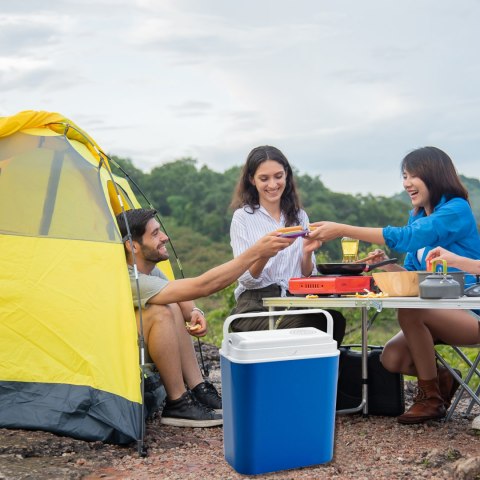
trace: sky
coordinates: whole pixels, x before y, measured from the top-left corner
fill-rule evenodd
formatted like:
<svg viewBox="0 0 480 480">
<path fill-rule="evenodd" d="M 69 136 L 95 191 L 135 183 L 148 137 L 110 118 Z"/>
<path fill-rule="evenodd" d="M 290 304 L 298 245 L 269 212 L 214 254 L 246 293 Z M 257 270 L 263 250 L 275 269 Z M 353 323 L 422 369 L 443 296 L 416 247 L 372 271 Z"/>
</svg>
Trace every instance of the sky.
<svg viewBox="0 0 480 480">
<path fill-rule="evenodd" d="M 479 179 L 480 115 L 480 0 L 334 0 L 58 0 L 54 2 L 0 0 L 0 116 L 9 116 L 23 110 L 42 110 L 61 113 L 86 131 L 109 154 L 130 158 L 136 167 L 148 173 L 153 167 L 187 156 L 217 172 L 243 164 L 251 148 L 267 144 L 279 147 L 299 173 L 317 176 L 332 191 L 356 194 L 390 195 L 402 191 L 399 163 L 410 150 L 430 144 L 449 153 L 460 174 Z"/>
</svg>

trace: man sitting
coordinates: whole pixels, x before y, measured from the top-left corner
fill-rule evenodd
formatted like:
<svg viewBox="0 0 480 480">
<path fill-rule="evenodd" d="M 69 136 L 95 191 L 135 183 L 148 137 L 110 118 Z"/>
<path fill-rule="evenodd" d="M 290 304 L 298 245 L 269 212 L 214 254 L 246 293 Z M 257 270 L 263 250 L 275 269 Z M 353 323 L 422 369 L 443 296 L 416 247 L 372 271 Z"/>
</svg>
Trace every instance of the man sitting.
<svg viewBox="0 0 480 480">
<path fill-rule="evenodd" d="M 134 209 L 118 215 L 117 220 L 124 243 L 138 328 L 141 314 L 145 342 L 148 351 L 160 374 L 167 393 L 167 398 L 161 420 L 163 424 L 192 427 L 208 427 L 222 424 L 221 399 L 213 385 L 203 380 L 194 350 L 191 336 L 204 336 L 208 330 L 203 312 L 194 305 L 193 299 L 207 296 L 226 287 L 238 279 L 252 264 L 261 259 L 271 257 L 293 243 L 294 239 L 278 237 L 278 232 L 273 232 L 263 237 L 241 255 L 196 277 L 169 281 L 156 266 L 158 262 L 168 259 L 169 255 L 166 246 L 169 240 L 155 218 L 156 210 Z M 125 222 L 125 216 L 132 236 L 130 240 Z M 139 285 L 139 299 L 137 292 L 137 276 Z M 137 308 L 140 302 L 141 311 Z"/>
</svg>

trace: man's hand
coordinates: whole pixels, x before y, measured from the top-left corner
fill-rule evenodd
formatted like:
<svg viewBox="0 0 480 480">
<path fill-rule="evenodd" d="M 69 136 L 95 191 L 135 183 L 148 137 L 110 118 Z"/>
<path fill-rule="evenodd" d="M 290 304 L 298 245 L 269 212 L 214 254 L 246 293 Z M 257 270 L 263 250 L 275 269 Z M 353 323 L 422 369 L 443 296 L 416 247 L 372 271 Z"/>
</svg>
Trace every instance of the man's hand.
<svg viewBox="0 0 480 480">
<path fill-rule="evenodd" d="M 207 331 L 207 325 L 206 320 L 203 314 L 198 310 L 192 310 L 191 315 L 190 322 L 186 323 L 187 332 L 191 335 L 197 337 L 201 337 L 206 335 Z"/>
</svg>

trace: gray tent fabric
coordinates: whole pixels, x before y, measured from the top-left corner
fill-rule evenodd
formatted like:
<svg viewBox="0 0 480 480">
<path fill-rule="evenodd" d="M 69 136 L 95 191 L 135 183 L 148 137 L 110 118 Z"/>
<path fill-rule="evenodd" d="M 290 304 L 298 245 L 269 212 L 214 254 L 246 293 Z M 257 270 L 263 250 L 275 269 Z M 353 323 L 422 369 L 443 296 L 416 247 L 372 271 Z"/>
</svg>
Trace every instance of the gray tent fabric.
<svg viewBox="0 0 480 480">
<path fill-rule="evenodd" d="M 141 406 L 128 401 L 121 397 L 88 387 L 57 384 L 49 384 L 29 382 L 12 382 L 2 381 L 0 385 L 0 396 L 2 400 L 2 407 L 0 411 L 0 426 L 7 428 L 16 428 L 44 430 L 85 440 L 122 444 L 128 444 L 139 438 L 140 432 L 131 428 L 139 423 L 134 420 L 140 415 Z M 110 420 L 114 418 L 114 426 Z"/>
</svg>

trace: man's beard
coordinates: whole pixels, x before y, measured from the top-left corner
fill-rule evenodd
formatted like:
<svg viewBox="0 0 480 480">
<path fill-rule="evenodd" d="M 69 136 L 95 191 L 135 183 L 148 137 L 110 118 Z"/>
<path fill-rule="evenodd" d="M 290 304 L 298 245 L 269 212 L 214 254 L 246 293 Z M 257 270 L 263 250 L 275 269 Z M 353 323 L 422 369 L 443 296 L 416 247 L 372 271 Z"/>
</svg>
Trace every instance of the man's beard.
<svg viewBox="0 0 480 480">
<path fill-rule="evenodd" d="M 164 254 L 161 253 L 156 249 L 149 248 L 142 245 L 141 250 L 142 248 L 142 253 L 145 260 L 154 264 L 169 259 L 169 254 L 167 250 Z"/>
</svg>

